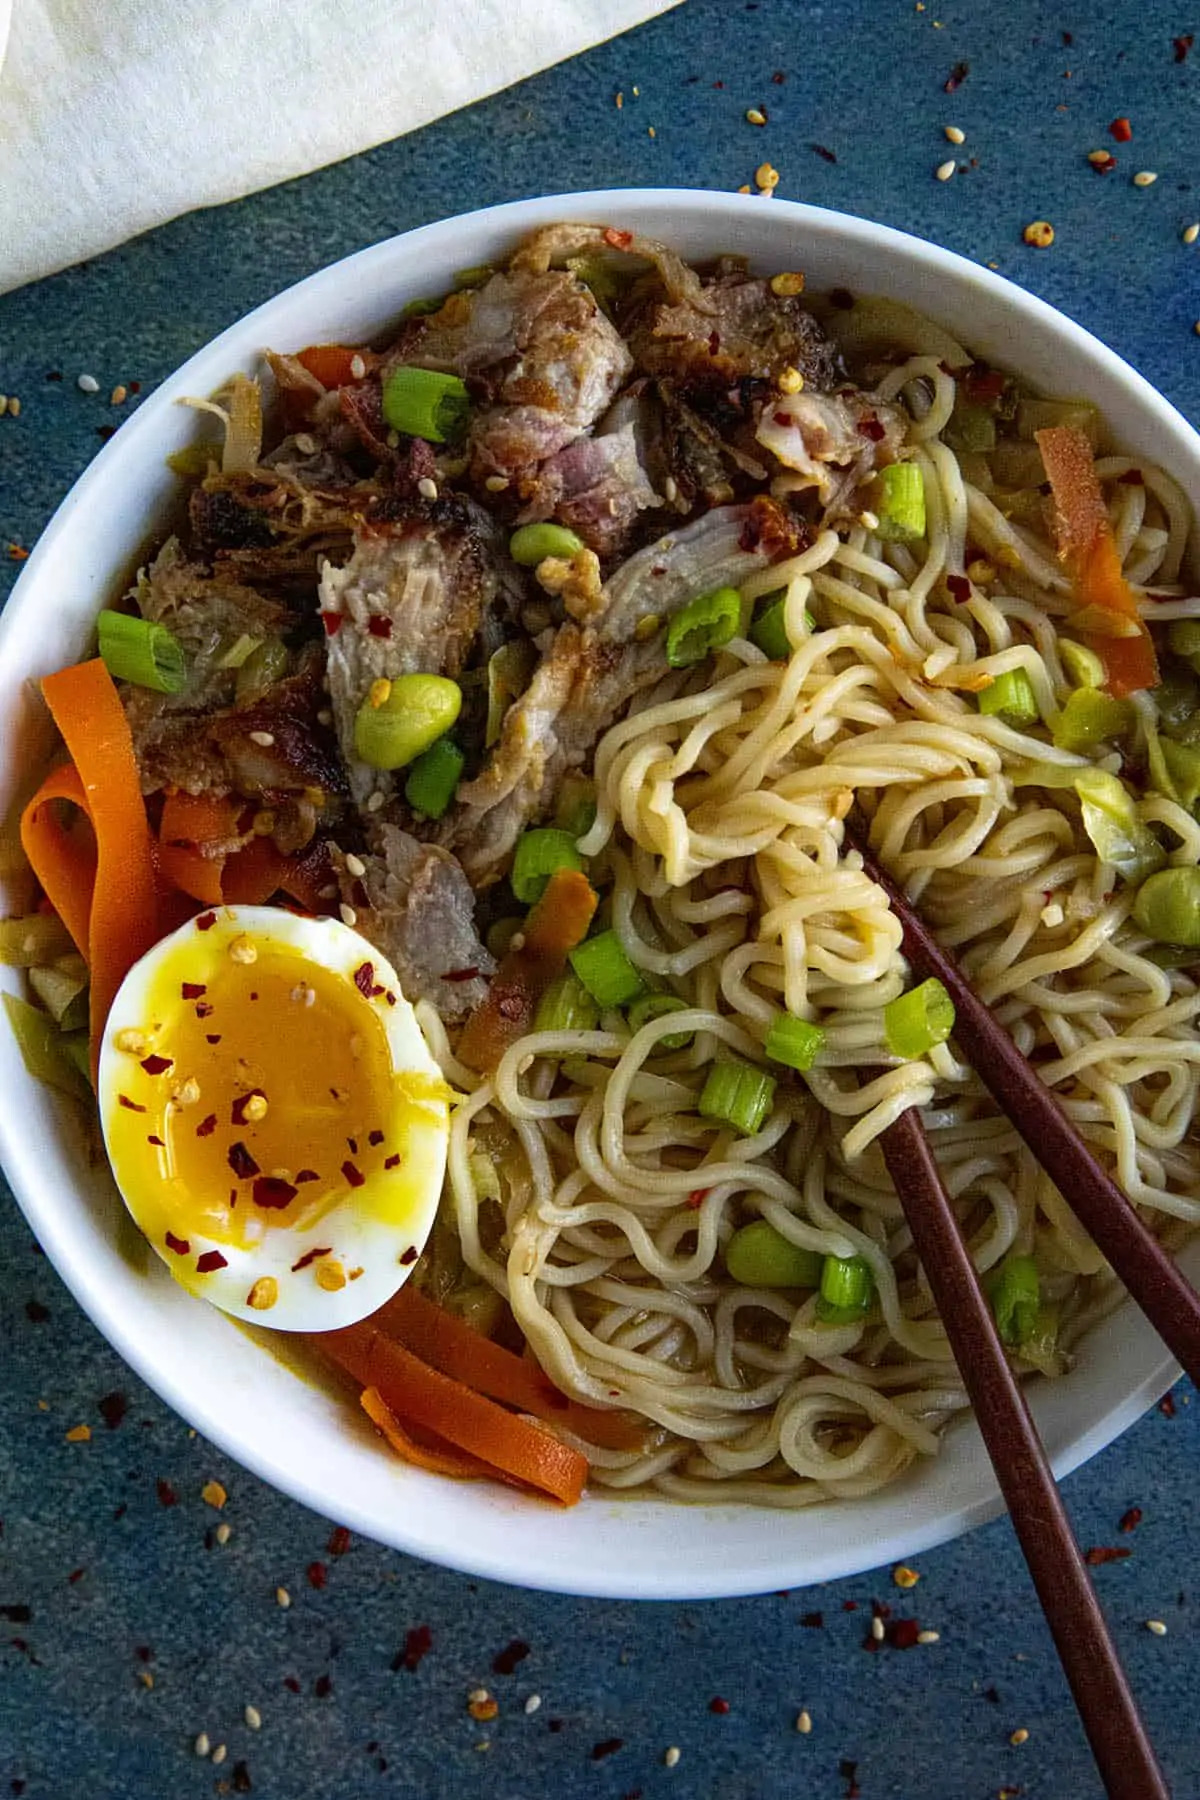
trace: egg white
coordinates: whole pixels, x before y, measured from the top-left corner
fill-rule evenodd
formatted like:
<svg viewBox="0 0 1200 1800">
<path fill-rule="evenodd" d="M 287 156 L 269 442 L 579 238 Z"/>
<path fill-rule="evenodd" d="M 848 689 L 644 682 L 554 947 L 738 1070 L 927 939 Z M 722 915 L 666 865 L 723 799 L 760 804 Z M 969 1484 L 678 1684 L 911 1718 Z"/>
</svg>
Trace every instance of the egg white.
<svg viewBox="0 0 1200 1800">
<path fill-rule="evenodd" d="M 394 971 L 373 945 L 338 921 L 299 916 L 273 907 L 231 906 L 200 915 L 154 946 L 128 973 L 115 999 L 104 1033 L 97 1080 L 99 1108 L 113 1173 L 127 1207 L 177 1282 L 230 1314 L 260 1325 L 291 1331 L 320 1331 L 349 1325 L 374 1312 L 403 1285 L 433 1225 L 444 1178 L 449 1130 L 449 1093 Z M 202 1210 L 203 1196 L 190 1196 L 168 1172 L 168 1149 L 151 1149 L 154 1121 L 176 1107 L 183 1067 L 149 1073 L 142 1065 L 148 1053 L 171 1050 L 171 1005 L 183 1010 L 177 974 L 198 985 L 228 957 L 234 940 L 295 957 L 301 988 L 305 964 L 338 976 L 337 1001 L 383 1024 L 391 1081 L 380 1120 L 399 1163 L 391 1170 L 376 1166 L 355 1186 L 339 1180 L 341 1192 L 325 1195 L 317 1216 L 291 1226 L 246 1201 L 238 1218 L 257 1240 L 245 1246 L 206 1233 L 193 1214 Z M 278 1050 L 281 1071 L 287 1067 L 289 1020 L 279 1021 Z M 361 977 L 364 963 L 374 972 L 369 984 Z M 333 1285 L 339 1269 L 345 1284 Z"/>
</svg>

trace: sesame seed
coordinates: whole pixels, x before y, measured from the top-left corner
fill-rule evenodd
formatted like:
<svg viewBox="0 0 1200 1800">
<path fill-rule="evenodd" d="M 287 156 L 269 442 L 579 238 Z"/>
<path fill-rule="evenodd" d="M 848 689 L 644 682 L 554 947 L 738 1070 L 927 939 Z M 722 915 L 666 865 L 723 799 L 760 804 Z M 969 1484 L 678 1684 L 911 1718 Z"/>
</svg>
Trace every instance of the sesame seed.
<svg viewBox="0 0 1200 1800">
<path fill-rule="evenodd" d="M 1028 1741 L 1030 1734 L 1028 1730 L 1022 1727 L 1014 1730 L 1010 1735 L 1009 1741 L 1013 1746 L 1018 1747 Z"/>
<path fill-rule="evenodd" d="M 900 1564 L 894 1569 L 892 1578 L 895 1585 L 906 1590 L 911 1589 L 916 1586 L 920 1579 L 920 1575 L 917 1571 L 906 1565 Z"/>
<path fill-rule="evenodd" d="M 269 1310 L 276 1304 L 278 1297 L 278 1284 L 275 1278 L 270 1276 L 262 1276 L 255 1281 L 247 1297 L 247 1303 L 253 1310 Z"/>
<path fill-rule="evenodd" d="M 84 373 L 77 376 L 77 388 L 85 394 L 94 394 L 99 391 L 99 383 L 94 376 Z"/>
<path fill-rule="evenodd" d="M 1156 1619 L 1149 1619 L 1145 1621 L 1146 1629 L 1156 1636 L 1163 1637 L 1167 1634 L 1167 1626 L 1163 1621 Z"/>
<path fill-rule="evenodd" d="M 877 531 L 880 523 L 878 515 L 869 509 L 864 509 L 859 515 L 859 522 L 866 531 L 870 532 Z"/>
<path fill-rule="evenodd" d="M 668 503 L 674 503 L 678 497 L 678 487 L 674 477 L 669 475 L 664 479 L 663 486 L 664 497 Z"/>
<path fill-rule="evenodd" d="M 940 182 L 946 182 L 955 174 L 957 165 L 954 159 L 949 159 L 939 164 L 935 171 L 936 179 Z"/>
<path fill-rule="evenodd" d="M 128 390 L 124 384 L 118 384 L 112 391 L 110 398 L 110 404 L 118 406 L 124 403 L 128 396 Z"/>
<path fill-rule="evenodd" d="M 542 1702 L 541 1695 L 532 1692 L 527 1698 L 524 1704 L 524 1710 L 527 1716 L 535 1713 L 540 1709 Z"/>
<path fill-rule="evenodd" d="M 201 1497 L 206 1504 L 219 1510 L 224 1507 L 228 1498 L 227 1491 L 221 1483 L 215 1480 L 210 1480 L 201 1491 Z"/>
<path fill-rule="evenodd" d="M 118 1051 L 139 1057 L 145 1054 L 147 1043 L 145 1035 L 140 1031 L 133 1028 L 123 1028 L 114 1035 L 114 1046 Z"/>
<path fill-rule="evenodd" d="M 484 484 L 485 488 L 488 492 L 496 493 L 505 491 L 509 485 L 509 478 L 498 474 L 487 477 Z"/>
<path fill-rule="evenodd" d="M 268 1108 L 268 1102 L 265 1096 L 259 1093 L 252 1093 L 246 1098 L 243 1110 L 243 1115 L 246 1120 L 252 1123 L 259 1123 L 267 1116 Z"/>
<path fill-rule="evenodd" d="M 318 444 L 315 438 L 305 432 L 296 435 L 294 442 L 297 450 L 304 456 L 310 456 L 315 455 L 318 449 Z"/>
<path fill-rule="evenodd" d="M 483 1687 L 478 1687 L 474 1690 L 472 1690 L 468 1696 L 468 1705 L 472 1704 L 477 1705 L 487 1701 L 490 1697 L 489 1691 Z"/>
<path fill-rule="evenodd" d="M 331 710 L 327 708 L 321 708 L 317 714 L 317 722 L 324 727 L 330 727 L 333 723 L 333 715 Z"/>
<path fill-rule="evenodd" d="M 788 366 L 779 374 L 778 385 L 781 392 L 788 395 L 797 393 L 802 391 L 804 387 L 804 378 L 800 371 L 792 366 Z"/>
<path fill-rule="evenodd" d="M 193 1749 L 196 1756 L 202 1758 L 208 1758 L 211 1746 L 207 1733 L 201 1731 L 194 1740 Z"/>
<path fill-rule="evenodd" d="M 275 742 L 274 734 L 266 731 L 256 730 L 248 734 L 251 742 L 262 748 L 271 748 Z"/>
<path fill-rule="evenodd" d="M 740 194 L 750 194 L 751 190 L 749 184 L 743 184 L 736 190 Z"/>
<path fill-rule="evenodd" d="M 813 1728 L 813 1722 L 810 1714 L 807 1709 L 803 1709 L 798 1715 L 795 1722 L 795 1727 L 798 1732 L 804 1735 L 810 1734 Z"/>
<path fill-rule="evenodd" d="M 343 1264 L 335 1259 L 319 1261 L 316 1270 L 316 1283 L 322 1290 L 330 1292 L 340 1291 L 346 1284 L 346 1277 Z"/>
<path fill-rule="evenodd" d="M 650 125 L 647 129 L 647 135 L 652 139 L 656 137 L 656 128 Z"/>
<path fill-rule="evenodd" d="M 172 1102 L 179 1109 L 184 1110 L 197 1104 L 201 1097 L 201 1087 L 195 1077 L 189 1077 L 174 1089 L 171 1096 Z"/>
<path fill-rule="evenodd" d="M 1055 236 L 1054 229 L 1048 221 L 1042 220 L 1036 220 L 1027 225 L 1023 232 L 1023 238 L 1026 243 L 1034 247 L 1046 248 L 1053 244 Z"/>
<path fill-rule="evenodd" d="M 0 417 L 7 411 L 8 405 L 8 396 L 0 394 Z"/>
<path fill-rule="evenodd" d="M 369 797 L 366 804 L 366 810 L 370 813 L 374 813 L 382 809 L 385 803 L 385 796 L 382 790 L 376 790 Z"/>
<path fill-rule="evenodd" d="M 948 141 L 955 145 L 962 145 L 965 140 L 965 134 L 959 127 L 952 125 L 943 126 L 944 135 Z"/>
<path fill-rule="evenodd" d="M 1158 178 L 1156 172 L 1150 171 L 1138 171 L 1132 178 L 1133 186 L 1140 188 L 1146 188 L 1154 184 Z"/>
<path fill-rule="evenodd" d="M 424 498 L 430 501 L 436 500 L 438 496 L 437 484 L 429 477 L 422 477 L 417 484 L 419 494 Z"/>
<path fill-rule="evenodd" d="M 11 417 L 18 417 L 21 411 L 21 402 L 19 398 L 15 396 L 8 396 L 8 412 Z"/>
<path fill-rule="evenodd" d="M 256 1707 L 248 1703 L 244 1709 L 243 1715 L 245 1723 L 249 1729 L 256 1731 L 260 1730 L 262 1725 L 261 1715 Z"/>
<path fill-rule="evenodd" d="M 343 924 L 352 929 L 357 923 L 357 911 L 347 903 L 342 902 L 339 907 L 339 915 Z"/>
<path fill-rule="evenodd" d="M 918 1633 L 917 1642 L 920 1645 L 929 1645 L 940 1641 L 940 1633 L 935 1630 L 929 1629 L 924 1629 Z"/>
<path fill-rule="evenodd" d="M 1198 335 L 1200 335 L 1200 320 L 1197 320 L 1193 327 L 1194 332 Z"/>
<path fill-rule="evenodd" d="M 773 189 L 779 184 L 780 178 L 779 172 L 769 162 L 765 162 L 758 167 L 755 173 L 755 181 L 761 189 Z"/>
<path fill-rule="evenodd" d="M 1185 227 L 1181 234 L 1181 241 L 1187 245 L 1194 244 L 1200 236 L 1200 223 L 1195 222 Z"/>
<path fill-rule="evenodd" d="M 154 1686 L 154 1677 L 150 1670 L 143 1669 L 138 1672 L 138 1678 L 141 1684 L 148 1690 L 152 1690 Z"/>
<path fill-rule="evenodd" d="M 681 1758 L 681 1751 L 679 1747 L 672 1745 L 665 1750 L 663 1757 L 664 1765 L 668 1768 L 674 1768 L 679 1762 Z"/>
<path fill-rule="evenodd" d="M 359 381 L 365 377 L 366 371 L 365 361 L 360 354 L 356 353 L 351 359 L 350 372 L 353 379 Z"/>
<path fill-rule="evenodd" d="M 368 703 L 372 710 L 378 710 L 386 704 L 391 694 L 392 683 L 389 679 L 381 677 L 373 680 L 368 691 Z"/>
<path fill-rule="evenodd" d="M 291 1598 L 287 1588 L 278 1585 L 275 1591 L 276 1601 L 279 1607 L 286 1610 L 291 1606 Z"/>
<path fill-rule="evenodd" d="M 228 1543 L 232 1534 L 231 1526 L 227 1522 L 223 1521 L 216 1527 L 215 1534 L 215 1540 L 222 1547 Z"/>
<path fill-rule="evenodd" d="M 79 1442 L 88 1442 L 91 1438 L 91 1431 L 89 1426 L 84 1422 L 66 1431 L 65 1435 L 66 1441 L 74 1443 Z"/>
<path fill-rule="evenodd" d="M 345 858 L 345 867 L 348 874 L 355 878 L 361 878 L 365 874 L 366 868 L 363 860 L 353 853 L 348 853 Z"/>
<path fill-rule="evenodd" d="M 876 1616 L 871 1619 L 871 1636 L 875 1642 L 880 1642 L 884 1641 L 886 1630 L 884 1622 L 881 1617 Z"/>
<path fill-rule="evenodd" d="M 768 121 L 767 116 L 761 108 L 754 107 L 747 110 L 745 117 L 747 122 L 759 127 L 765 126 Z"/>
<path fill-rule="evenodd" d="M 211 1754 L 211 1762 L 215 1765 L 220 1765 L 226 1758 L 227 1752 L 227 1748 L 225 1744 L 221 1743 L 214 1748 Z"/>
<path fill-rule="evenodd" d="M 243 965 L 251 965 L 257 961 L 257 948 L 247 934 L 243 933 L 232 939 L 228 947 L 228 954 L 234 962 Z"/>
</svg>

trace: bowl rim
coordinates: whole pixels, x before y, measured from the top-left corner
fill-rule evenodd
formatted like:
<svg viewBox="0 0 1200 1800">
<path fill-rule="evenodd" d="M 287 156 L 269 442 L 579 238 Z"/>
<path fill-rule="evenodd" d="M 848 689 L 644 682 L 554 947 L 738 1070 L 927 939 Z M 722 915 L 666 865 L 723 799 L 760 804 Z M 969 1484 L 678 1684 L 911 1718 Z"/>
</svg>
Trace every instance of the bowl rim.
<svg viewBox="0 0 1200 1800">
<path fill-rule="evenodd" d="M 228 349 L 233 368 L 256 321 L 268 319 L 282 301 L 317 296 L 333 283 L 351 284 L 389 262 L 401 244 L 416 263 L 467 233 L 489 230 L 513 236 L 563 217 L 608 219 L 648 208 L 660 211 L 668 238 L 671 206 L 704 204 L 715 225 L 739 220 L 761 200 L 702 188 L 592 189 L 511 201 L 438 220 L 373 244 L 312 272 L 233 321 L 164 379 L 74 482 L 43 529 L 0 615 L 0 661 L 38 592 L 41 569 L 77 516 L 110 481 L 131 447 L 159 430 L 177 398 L 190 391 L 190 371 Z M 469 1542 L 433 1548 L 400 1508 L 384 1534 L 377 1514 L 339 1495 L 338 1517 L 362 1535 L 469 1574 L 546 1591 L 619 1599 L 717 1599 L 838 1578 L 921 1553 L 1004 1512 L 998 1488 L 993 1493 L 872 1540 L 870 1562 L 856 1549 L 842 1556 L 827 1552 L 800 1573 L 783 1564 L 750 1580 L 735 1568 L 695 1569 L 685 1557 L 677 1567 L 629 1586 L 606 1568 L 518 1568 L 502 1554 Z M 162 1374 L 145 1343 L 123 1318 L 119 1294 L 94 1281 L 71 1241 L 68 1216 L 38 1180 L 36 1141 L 21 1129 L 19 1109 L 0 1091 L 0 1160 L 28 1223 L 76 1301 L 117 1352 L 162 1400 L 236 1462 L 324 1517 L 330 1503 L 318 1480 L 295 1470 L 229 1426 L 200 1383 L 190 1387 Z M 1125 360 L 1061 311 L 999 274 L 911 233 L 832 209 L 774 199 L 771 215 L 788 218 L 795 230 L 834 231 L 865 254 L 878 247 L 961 284 L 967 282 L 1014 312 L 1038 319 L 1131 393 L 1133 404 L 1154 422 L 1192 437 L 1200 455 L 1200 437 L 1180 412 Z M 1051 1459 L 1060 1480 L 1124 1432 L 1177 1379 L 1179 1368 L 1165 1348 L 1140 1379 Z M 680 1503 L 657 1498 L 621 1503 L 679 1511 Z M 688 1507 L 692 1518 L 723 1508 Z"/>
</svg>

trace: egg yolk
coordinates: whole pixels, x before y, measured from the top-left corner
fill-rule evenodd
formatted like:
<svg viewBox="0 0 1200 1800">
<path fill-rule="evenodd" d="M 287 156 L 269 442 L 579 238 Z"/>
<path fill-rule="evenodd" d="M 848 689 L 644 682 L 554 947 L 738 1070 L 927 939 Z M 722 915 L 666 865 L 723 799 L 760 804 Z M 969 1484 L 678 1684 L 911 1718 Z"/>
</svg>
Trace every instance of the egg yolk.
<svg viewBox="0 0 1200 1800">
<path fill-rule="evenodd" d="M 151 1082 L 137 1081 L 138 1102 L 151 1101 L 144 1112 L 122 1095 L 109 1146 L 122 1174 L 139 1165 L 155 1187 L 152 1201 L 142 1180 L 139 1214 L 150 1204 L 169 1233 L 200 1229 L 217 1241 L 248 1248 L 273 1226 L 309 1228 L 329 1208 L 398 1160 L 387 1129 L 395 1114 L 392 1068 L 383 1020 L 352 980 L 282 948 L 259 946 L 252 960 L 238 960 L 236 945 L 198 969 L 194 943 L 159 971 L 149 998 L 145 1054 L 135 1058 Z"/>
</svg>

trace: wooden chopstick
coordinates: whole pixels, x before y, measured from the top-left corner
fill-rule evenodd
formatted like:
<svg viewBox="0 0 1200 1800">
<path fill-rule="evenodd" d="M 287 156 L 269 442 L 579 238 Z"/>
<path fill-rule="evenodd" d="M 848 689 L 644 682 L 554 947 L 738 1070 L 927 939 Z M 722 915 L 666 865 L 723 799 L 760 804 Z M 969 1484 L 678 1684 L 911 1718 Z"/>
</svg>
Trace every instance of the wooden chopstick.
<svg viewBox="0 0 1200 1800">
<path fill-rule="evenodd" d="M 919 1113 L 909 1109 L 881 1135 L 881 1145 L 919 1257 L 950 1342 L 1100 1772 L 1112 1800 L 1168 1800 L 1169 1792 L 1127 1681 L 1035 1427 L 1000 1340 L 936 1164 Z"/>
<path fill-rule="evenodd" d="M 903 929 L 903 947 L 910 964 L 924 976 L 941 979 L 957 1011 L 953 1037 L 966 1058 L 1058 1189 L 1135 1301 L 1192 1380 L 1200 1384 L 1200 1298 L 1100 1163 L 1012 1039 L 976 994 L 953 957 L 940 946 L 896 882 L 875 859 L 861 835 L 847 823 L 847 839 L 861 853 L 866 872 L 883 888 Z"/>
</svg>

